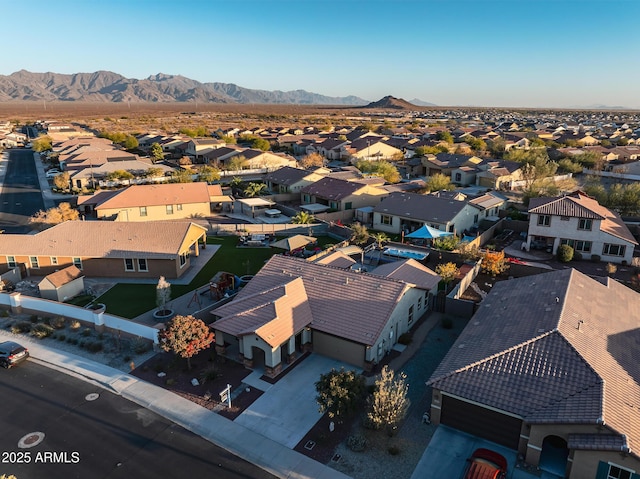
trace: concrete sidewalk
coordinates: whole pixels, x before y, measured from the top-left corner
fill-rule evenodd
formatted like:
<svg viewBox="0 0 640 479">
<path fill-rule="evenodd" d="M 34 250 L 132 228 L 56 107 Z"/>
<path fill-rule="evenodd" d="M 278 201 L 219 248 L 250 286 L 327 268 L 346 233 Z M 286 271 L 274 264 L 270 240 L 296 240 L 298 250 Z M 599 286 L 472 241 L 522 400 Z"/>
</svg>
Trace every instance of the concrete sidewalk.
<svg viewBox="0 0 640 479">
<path fill-rule="evenodd" d="M 281 478 L 312 479 L 349 479 L 346 475 L 292 450 L 260 434 L 254 432 L 171 392 L 110 367 L 67 352 L 58 351 L 30 341 L 26 344 L 34 361 L 57 370 L 89 381 L 142 406 L 187 429 L 209 441 Z M 0 330 L 0 340 L 21 340 L 7 331 Z"/>
</svg>

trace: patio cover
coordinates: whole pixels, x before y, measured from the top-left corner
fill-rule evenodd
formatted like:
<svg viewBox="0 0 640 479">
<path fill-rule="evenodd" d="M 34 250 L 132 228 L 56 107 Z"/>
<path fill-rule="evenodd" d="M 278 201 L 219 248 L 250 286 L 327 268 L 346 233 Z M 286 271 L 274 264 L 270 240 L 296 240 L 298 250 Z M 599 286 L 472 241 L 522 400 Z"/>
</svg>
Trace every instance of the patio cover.
<svg viewBox="0 0 640 479">
<path fill-rule="evenodd" d="M 438 238 L 444 236 L 450 236 L 454 234 L 452 233 L 438 230 L 427 225 L 423 225 L 422 227 L 415 231 L 409 234 L 405 235 L 405 238 L 414 239 L 431 239 Z"/>
<path fill-rule="evenodd" d="M 275 242 L 270 245 L 272 247 L 283 249 L 291 251 L 304 247 L 308 244 L 315 243 L 317 239 L 313 237 L 301 235 L 295 235 Z"/>
<path fill-rule="evenodd" d="M 317 203 L 313 203 L 309 204 L 301 205 L 300 208 L 310 213 L 319 213 L 324 212 L 330 209 L 329 206 L 324 205 Z"/>
</svg>

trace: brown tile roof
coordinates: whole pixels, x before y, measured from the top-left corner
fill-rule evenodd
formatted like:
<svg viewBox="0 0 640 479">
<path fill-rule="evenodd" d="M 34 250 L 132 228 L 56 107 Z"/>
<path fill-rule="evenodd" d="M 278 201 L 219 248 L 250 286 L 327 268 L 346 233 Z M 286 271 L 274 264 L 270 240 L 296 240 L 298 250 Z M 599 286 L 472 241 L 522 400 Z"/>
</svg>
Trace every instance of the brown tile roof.
<svg viewBox="0 0 640 479">
<path fill-rule="evenodd" d="M 569 195 L 558 197 L 553 197 L 533 198 L 530 200 L 529 213 L 543 214 L 547 215 L 575 217 L 598 220 L 602 220 L 600 230 L 611 235 L 629 242 L 633 244 L 638 244 L 629 230 L 620 217 L 614 212 L 601 205 L 594 199 L 579 191 L 577 191 Z"/>
<path fill-rule="evenodd" d="M 340 251 L 335 251 L 331 253 L 321 257 L 314 261 L 314 262 L 318 264 L 327 265 L 338 268 L 345 269 L 349 268 L 353 265 L 358 263 L 356 261 L 347 255 Z"/>
<path fill-rule="evenodd" d="M 70 266 L 50 274 L 43 278 L 47 280 L 56 288 L 58 288 L 64 285 L 69 283 L 74 280 L 84 276 L 81 270 L 74 265 L 70 265 Z"/>
<path fill-rule="evenodd" d="M 267 292 L 296 278 L 302 278 L 313 318 L 311 325 L 313 329 L 324 332 L 362 344 L 373 345 L 382 332 L 397 304 L 408 287 L 406 283 L 364 273 L 359 273 L 310 262 L 304 259 L 275 254 L 229 305 L 256 294 Z M 219 314 L 216 309 L 213 314 Z"/>
<path fill-rule="evenodd" d="M 119 191 L 114 195 L 108 198 L 97 206 L 95 210 L 145 206 L 160 206 L 170 204 L 180 204 L 207 203 L 211 200 L 207 182 L 196 182 L 194 183 L 172 183 L 148 185 L 133 185 Z"/>
<path fill-rule="evenodd" d="M 311 174 L 312 174 L 312 171 L 303 169 L 285 166 L 267 174 L 264 179 L 266 181 L 270 181 L 276 184 L 289 185 L 295 184 Z"/>
<path fill-rule="evenodd" d="M 381 265 L 374 269 L 371 274 L 387 277 L 408 283 L 425 290 L 431 290 L 439 284 L 441 277 L 428 267 L 412 259 L 407 259 Z"/>
<path fill-rule="evenodd" d="M 418 221 L 440 223 L 446 223 L 453 220 L 464 208 L 468 202 L 447 198 L 443 198 L 433 195 L 426 195 L 394 192 L 383 200 L 374 208 L 374 212 L 408 218 Z"/>
<path fill-rule="evenodd" d="M 636 356 L 640 339 L 640 294 L 612 280 L 601 283 L 573 269 L 568 269 L 497 283 L 489 294 L 429 381 L 430 385 L 446 392 L 518 415 L 531 423 L 602 424 L 615 434 L 625 434 L 632 450 L 640 449 L 640 362 Z"/>
<path fill-rule="evenodd" d="M 304 193 L 326 199 L 334 200 L 338 200 L 349 197 L 366 186 L 362 184 L 330 177 L 325 177 L 314 183 L 305 187 L 301 191 Z"/>
<path fill-rule="evenodd" d="M 233 301 L 215 310 L 215 315 L 221 317 L 211 326 L 218 330 L 239 337 L 254 333 L 272 347 L 278 347 L 303 328 L 312 322 L 312 315 L 302 278 L 296 278 L 286 283 L 268 290 L 240 297 Z"/>
<path fill-rule="evenodd" d="M 83 258 L 130 258 L 142 257 L 152 259 L 175 259 L 176 255 L 185 250 L 184 242 L 190 228 L 196 228 L 206 232 L 204 228 L 187 221 L 139 222 L 75 221 L 68 221 L 33 235 L 12 234 L 0 234 L 0 255 L 85 257 Z"/>
<path fill-rule="evenodd" d="M 572 450 L 594 450 L 601 451 L 605 450 L 616 451 L 625 451 L 628 447 L 625 436 L 607 434 L 568 434 L 568 448 Z"/>
</svg>

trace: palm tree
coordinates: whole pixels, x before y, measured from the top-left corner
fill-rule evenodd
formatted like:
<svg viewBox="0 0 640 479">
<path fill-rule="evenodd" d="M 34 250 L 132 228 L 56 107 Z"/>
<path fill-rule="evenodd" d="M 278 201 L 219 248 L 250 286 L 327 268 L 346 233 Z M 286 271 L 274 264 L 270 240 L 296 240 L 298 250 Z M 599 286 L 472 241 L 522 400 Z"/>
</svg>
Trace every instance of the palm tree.
<svg viewBox="0 0 640 479">
<path fill-rule="evenodd" d="M 357 245 L 365 244 L 370 236 L 367 230 L 366 226 L 358 222 L 351 225 L 352 232 L 351 241 Z"/>
<path fill-rule="evenodd" d="M 309 213 L 305 211 L 301 211 L 291 218 L 291 223 L 294 224 L 308 224 L 312 223 L 315 219 L 314 216 Z"/>
<path fill-rule="evenodd" d="M 383 232 L 377 232 L 370 235 L 375 241 L 376 242 L 376 246 L 378 249 L 382 249 L 383 245 L 383 243 L 389 242 L 390 238 Z"/>
<path fill-rule="evenodd" d="M 267 189 L 267 185 L 263 183 L 258 183 L 250 182 L 243 192 L 246 197 L 254 197 L 259 196 Z"/>
</svg>

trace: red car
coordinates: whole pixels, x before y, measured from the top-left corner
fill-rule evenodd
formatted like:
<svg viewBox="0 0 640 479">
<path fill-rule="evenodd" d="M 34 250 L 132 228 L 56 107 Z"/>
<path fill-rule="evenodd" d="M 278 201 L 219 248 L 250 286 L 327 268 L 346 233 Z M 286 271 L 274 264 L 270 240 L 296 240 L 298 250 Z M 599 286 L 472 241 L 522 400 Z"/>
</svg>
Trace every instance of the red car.
<svg viewBox="0 0 640 479">
<path fill-rule="evenodd" d="M 479 447 L 468 460 L 467 468 L 463 479 L 502 479 L 506 476 L 507 468 L 507 461 L 503 456 L 493 451 Z"/>
</svg>

